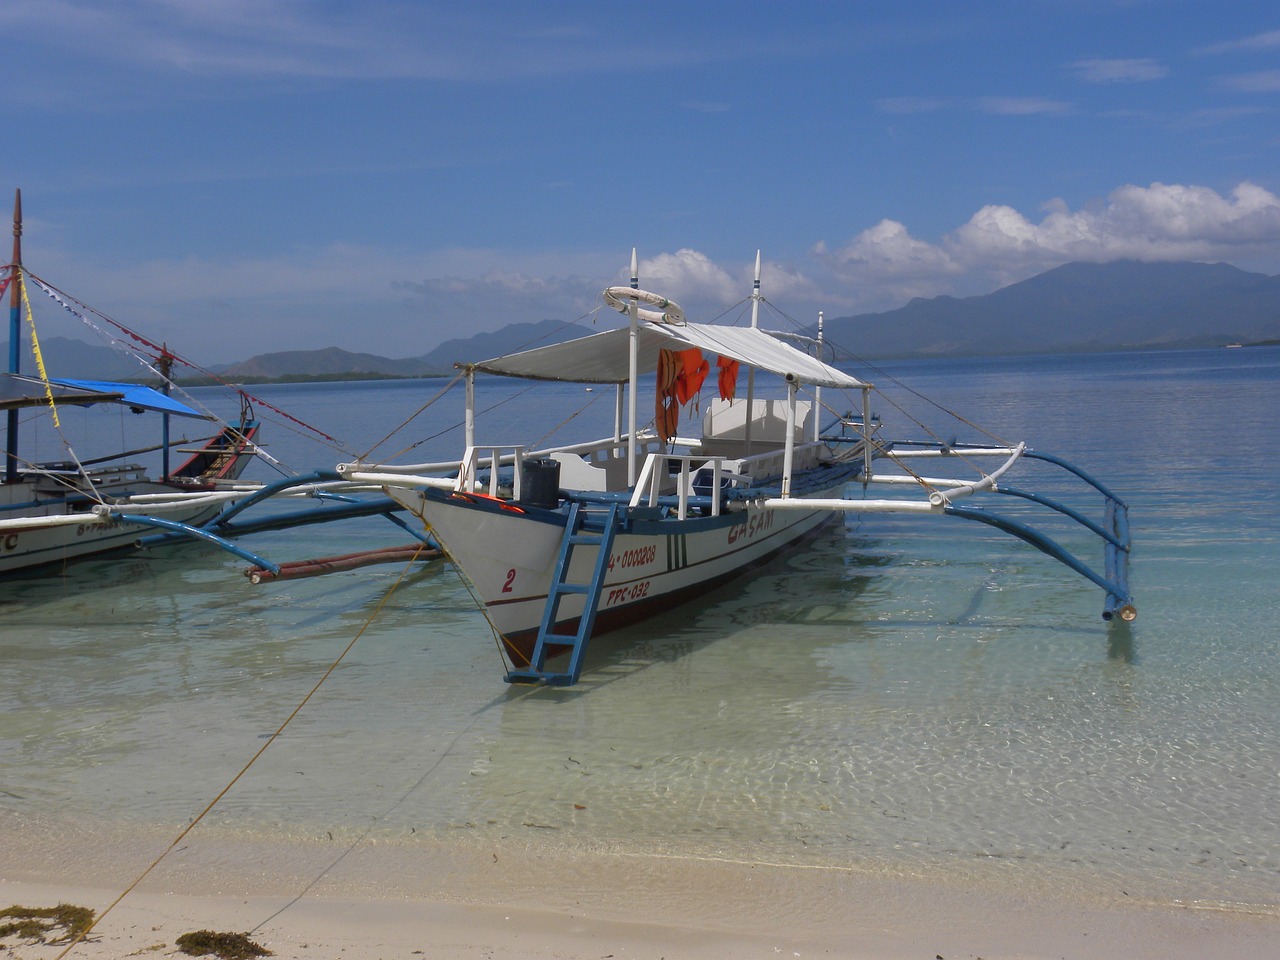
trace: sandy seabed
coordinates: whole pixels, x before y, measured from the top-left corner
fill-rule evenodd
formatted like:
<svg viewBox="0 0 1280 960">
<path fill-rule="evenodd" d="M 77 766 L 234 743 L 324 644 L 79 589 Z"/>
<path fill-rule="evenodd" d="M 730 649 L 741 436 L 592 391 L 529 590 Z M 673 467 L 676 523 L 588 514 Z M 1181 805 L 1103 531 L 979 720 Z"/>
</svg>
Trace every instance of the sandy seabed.
<svg viewBox="0 0 1280 960">
<path fill-rule="evenodd" d="M 94 960 L 181 955 L 176 938 L 197 930 L 244 933 L 279 958 L 344 958 L 348 960 L 525 958 L 575 960 L 848 957 L 869 960 L 1000 960 L 1004 958 L 1096 958 L 1100 960 L 1264 960 L 1280 957 L 1280 911 L 1224 904 L 1134 902 L 1121 893 L 1084 899 L 1043 890 L 994 892 L 935 878 L 721 859 L 567 850 L 556 843 L 445 837 L 409 843 L 364 839 L 283 840 L 276 836 L 248 837 L 202 826 L 174 848 L 67 956 Z M 103 913 L 174 839 L 151 829 L 20 822 L 0 813 L 0 907 L 75 904 Z M 9 938 L 0 943 L 0 957 L 30 960 L 58 957 L 66 946 L 33 944 Z"/>
</svg>

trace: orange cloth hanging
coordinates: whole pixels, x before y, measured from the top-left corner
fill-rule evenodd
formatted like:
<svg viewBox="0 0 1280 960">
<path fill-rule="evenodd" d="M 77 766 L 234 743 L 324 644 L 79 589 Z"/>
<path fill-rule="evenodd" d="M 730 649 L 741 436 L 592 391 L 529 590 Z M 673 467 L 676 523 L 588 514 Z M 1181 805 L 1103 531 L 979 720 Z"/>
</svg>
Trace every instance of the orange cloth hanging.
<svg viewBox="0 0 1280 960">
<path fill-rule="evenodd" d="M 703 358 L 700 350 L 693 348 L 675 353 L 681 363 L 676 380 L 676 395 L 680 405 L 687 405 L 699 393 L 710 369 L 710 363 Z"/>
<path fill-rule="evenodd" d="M 680 363 L 676 354 L 666 349 L 660 349 L 657 373 L 657 382 L 655 416 L 655 428 L 663 443 L 669 440 L 677 433 L 679 408 L 676 393 L 676 382 L 680 369 Z"/>
<path fill-rule="evenodd" d="M 733 359 L 722 356 L 717 357 L 719 397 L 724 400 L 733 400 L 736 393 L 736 381 L 739 369 L 739 362 Z"/>
</svg>

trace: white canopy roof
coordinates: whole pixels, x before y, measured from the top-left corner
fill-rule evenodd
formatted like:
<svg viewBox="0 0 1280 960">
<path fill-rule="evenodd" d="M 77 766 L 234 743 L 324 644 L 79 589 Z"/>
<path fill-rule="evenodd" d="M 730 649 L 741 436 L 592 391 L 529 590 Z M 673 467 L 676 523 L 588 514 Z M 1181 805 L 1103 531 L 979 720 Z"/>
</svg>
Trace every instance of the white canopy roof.
<svg viewBox="0 0 1280 960">
<path fill-rule="evenodd" d="M 642 322 L 638 330 L 638 373 L 645 374 L 657 371 L 659 349 L 682 350 L 697 347 L 706 354 L 730 357 L 747 366 L 785 376 L 792 375 L 800 382 L 818 386 L 859 389 L 867 384 L 757 329 L 748 327 L 728 327 L 689 323 L 677 325 Z M 628 328 L 624 328 L 475 363 L 474 368 L 491 374 L 514 377 L 588 383 L 620 383 L 629 380 Z"/>
</svg>

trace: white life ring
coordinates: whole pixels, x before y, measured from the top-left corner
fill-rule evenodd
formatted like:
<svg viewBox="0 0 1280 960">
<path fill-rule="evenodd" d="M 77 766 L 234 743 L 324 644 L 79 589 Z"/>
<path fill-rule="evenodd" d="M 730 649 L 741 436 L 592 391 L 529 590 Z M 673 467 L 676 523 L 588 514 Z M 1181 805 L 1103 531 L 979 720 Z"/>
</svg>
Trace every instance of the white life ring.
<svg viewBox="0 0 1280 960">
<path fill-rule="evenodd" d="M 673 301 L 654 293 L 625 286 L 614 286 L 606 289 L 603 294 L 606 304 L 624 314 L 629 312 L 631 301 L 636 301 L 660 308 L 661 312 L 642 308 L 637 310 L 638 317 L 647 321 L 680 325 L 685 323 L 685 316 L 681 307 Z"/>
</svg>

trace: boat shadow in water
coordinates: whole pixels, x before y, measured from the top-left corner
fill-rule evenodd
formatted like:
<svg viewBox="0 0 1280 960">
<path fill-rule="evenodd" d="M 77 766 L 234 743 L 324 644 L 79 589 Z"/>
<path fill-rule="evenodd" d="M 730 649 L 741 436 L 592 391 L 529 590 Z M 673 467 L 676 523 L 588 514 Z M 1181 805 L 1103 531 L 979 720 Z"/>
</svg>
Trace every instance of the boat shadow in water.
<svg viewBox="0 0 1280 960">
<path fill-rule="evenodd" d="M 1001 593 L 997 585 L 1010 571 L 991 572 L 1000 560 L 984 557 L 989 573 L 975 586 L 967 561 L 921 561 L 878 538 L 841 526 L 825 530 L 811 541 L 806 551 L 783 556 L 747 576 L 710 590 L 695 602 L 678 605 L 646 622 L 609 632 L 592 640 L 591 661 L 579 687 L 512 688 L 526 695 L 572 698 L 650 670 L 674 667 L 684 683 L 696 669 L 692 662 L 717 646 L 730 645 L 736 661 L 760 656 L 762 672 L 778 670 L 778 654 L 761 647 L 785 645 L 788 662 L 822 663 L 822 651 L 834 645 L 874 644 L 891 635 L 927 634 L 936 637 L 940 628 L 981 642 L 995 636 L 1017 637 L 1025 631 L 1053 635 L 1060 643 L 1070 638 L 1097 641 L 1100 629 L 1045 612 L 1044 617 L 1027 616 L 1021 607 L 1015 613 L 992 601 Z M 951 614 L 923 611 L 901 602 L 903 578 L 952 578 L 953 583 L 937 590 Z M 1135 632 L 1132 623 L 1116 618 L 1106 623 L 1107 659 L 1128 664 L 1137 662 Z M 951 589 L 963 585 L 962 594 Z"/>
<path fill-rule="evenodd" d="M 843 529 L 827 529 L 811 540 L 808 551 L 779 557 L 753 572 L 708 591 L 694 602 L 683 603 L 641 623 L 611 631 L 592 640 L 591 662 L 579 686 L 512 687 L 515 692 L 569 699 L 590 692 L 592 688 L 634 677 L 643 671 L 664 667 L 687 668 L 693 657 L 713 646 L 738 643 L 744 634 L 766 631 L 788 647 L 788 656 L 802 658 L 834 641 L 846 642 L 872 639 L 870 634 L 859 636 L 857 611 L 862 595 L 876 584 L 876 572 L 890 562 L 864 538 L 847 536 Z M 751 642 L 734 651 L 734 657 L 750 657 Z"/>
</svg>

